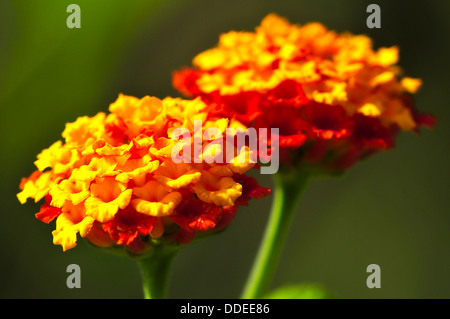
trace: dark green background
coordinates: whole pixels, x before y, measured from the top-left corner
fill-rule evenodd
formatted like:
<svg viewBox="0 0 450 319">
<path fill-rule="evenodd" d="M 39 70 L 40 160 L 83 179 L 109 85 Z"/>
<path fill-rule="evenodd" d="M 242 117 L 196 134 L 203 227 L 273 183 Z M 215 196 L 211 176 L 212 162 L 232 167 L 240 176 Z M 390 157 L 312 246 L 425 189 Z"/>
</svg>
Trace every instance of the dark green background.
<svg viewBox="0 0 450 319">
<path fill-rule="evenodd" d="M 51 233 L 55 226 L 39 222 L 34 216 L 38 206 L 30 203 L 21 206 L 15 197 L 21 177 L 31 173 L 36 155 L 59 138 L 66 122 L 72 122 L 79 116 L 105 111 L 121 92 L 141 97 L 148 94 L 162 98 L 168 95 L 179 96 L 171 86 L 171 72 L 189 63 L 195 54 L 216 44 L 220 33 L 232 30 L 252 30 L 267 13 L 276 12 L 296 23 L 320 21 L 333 30 L 367 34 L 373 37 L 376 47 L 400 45 L 401 63 L 409 76 L 422 78 L 425 84 L 416 99 L 418 107 L 439 116 L 439 124 L 434 131 L 424 130 L 419 137 L 406 132 L 399 137 L 396 148 L 357 165 L 342 178 L 314 180 L 305 194 L 292 228 L 272 286 L 305 282 L 320 282 L 341 298 L 450 298 L 449 213 L 449 115 L 450 3 L 446 1 L 356 1 L 352 0 L 278 1 L 245 0 L 227 1 L 201 0 L 197 1 L 39 0 L 2 0 L 0 4 L 0 141 L 1 162 L 0 297 L 5 298 L 141 298 L 140 276 L 135 262 L 90 248 L 81 240 L 76 248 L 63 254 L 61 247 L 53 245 Z M 228 230 L 220 235 L 184 248 L 175 260 L 170 285 L 169 298 L 231 298 L 239 296 L 266 221 L 271 198 L 266 198 L 241 209 Z M 366 27 L 366 8 L 369 3 L 379 3 L 382 10 L 382 28 L 371 30 Z M 381 265 L 381 289 L 366 288 L 366 266 L 373 263 Z M 71 262 L 81 266 L 81 289 L 68 289 L 66 268 Z M 72 2 L 81 6 L 81 29 L 68 29 L 66 8 Z M 261 184 L 271 186 L 270 176 L 263 176 Z"/>
</svg>

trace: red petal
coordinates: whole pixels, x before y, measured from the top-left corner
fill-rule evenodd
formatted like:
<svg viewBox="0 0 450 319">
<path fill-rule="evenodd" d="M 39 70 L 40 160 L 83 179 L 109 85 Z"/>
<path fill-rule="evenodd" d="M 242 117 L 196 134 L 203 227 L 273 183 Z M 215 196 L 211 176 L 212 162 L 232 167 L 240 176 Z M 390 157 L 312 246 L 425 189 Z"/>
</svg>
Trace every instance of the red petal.
<svg viewBox="0 0 450 319">
<path fill-rule="evenodd" d="M 217 222 L 221 219 L 221 207 L 212 204 L 206 203 L 189 193 L 184 193 L 185 198 L 177 208 L 176 213 L 169 216 L 172 220 L 182 228 L 188 231 L 197 230 L 208 230 L 215 227 Z"/>
<path fill-rule="evenodd" d="M 216 229 L 217 231 L 221 230 L 225 228 L 231 223 L 235 216 L 237 212 L 239 206 L 237 205 L 233 205 L 235 206 L 224 206 L 222 209 L 222 217 L 219 223 L 217 224 Z"/>
<path fill-rule="evenodd" d="M 305 104 L 309 101 L 305 94 L 301 85 L 299 82 L 292 80 L 285 80 L 276 87 L 270 91 L 267 99 L 271 101 L 272 106 L 277 106 L 281 104 L 284 107 L 296 107 Z"/>
<path fill-rule="evenodd" d="M 266 196 L 271 194 L 271 190 L 260 186 L 255 178 L 244 175 L 236 174 L 235 173 L 234 180 L 242 185 L 242 195 L 237 199 L 236 204 L 243 206 L 247 206 L 250 199 L 258 199 Z M 226 208 L 229 209 L 231 208 Z"/>
<path fill-rule="evenodd" d="M 307 131 L 309 136 L 314 139 L 323 139 L 327 140 L 332 139 L 337 139 L 345 137 L 349 135 L 351 130 L 351 123 L 346 114 L 345 110 L 340 105 L 331 105 L 315 102 L 309 102 L 303 109 L 304 115 L 308 125 L 306 125 Z"/>
<path fill-rule="evenodd" d="M 427 114 L 421 113 L 423 114 L 419 114 L 415 115 L 415 120 L 418 126 L 424 126 L 428 128 L 432 128 L 436 125 L 437 121 L 437 117 L 433 116 L 434 115 Z"/>
<path fill-rule="evenodd" d="M 186 230 L 184 229 L 180 229 L 180 230 L 176 235 L 176 240 L 179 244 L 184 245 L 191 243 L 194 238 L 195 238 L 196 232 L 191 230 L 191 231 Z"/>
<path fill-rule="evenodd" d="M 172 84 L 174 87 L 176 89 L 186 96 L 196 96 L 200 94 L 200 91 L 196 83 L 196 82 L 199 77 L 199 72 L 189 68 L 185 68 L 180 71 L 173 72 L 172 77 Z"/>
<path fill-rule="evenodd" d="M 36 217 L 43 222 L 47 223 L 51 222 L 54 218 L 58 217 L 62 212 L 61 208 L 54 207 L 49 204 L 51 201 L 51 196 L 47 195 L 45 199 L 45 202 L 41 207 L 39 212 L 35 214 Z"/>
<path fill-rule="evenodd" d="M 251 91 L 249 92 L 242 92 L 237 94 L 231 95 L 225 95 L 221 96 L 217 94 L 217 93 L 213 95 L 213 98 L 216 103 L 216 107 L 211 110 L 211 115 L 220 116 L 224 116 L 230 118 L 235 118 L 243 124 L 248 126 L 254 120 L 262 114 L 261 105 L 264 98 L 261 94 L 256 92 Z"/>
<path fill-rule="evenodd" d="M 354 120 L 354 130 L 352 136 L 353 142 L 357 144 L 361 144 L 367 148 L 373 150 L 386 149 L 390 148 L 394 146 L 394 139 L 393 132 L 381 124 L 378 118 L 371 117 L 365 116 L 361 114 L 356 114 L 353 116 Z"/>
<path fill-rule="evenodd" d="M 117 212 L 113 220 L 108 222 L 102 223 L 102 227 L 118 245 L 129 245 L 140 235 L 146 236 L 151 232 L 158 218 L 141 214 L 130 208 L 126 208 Z"/>
</svg>

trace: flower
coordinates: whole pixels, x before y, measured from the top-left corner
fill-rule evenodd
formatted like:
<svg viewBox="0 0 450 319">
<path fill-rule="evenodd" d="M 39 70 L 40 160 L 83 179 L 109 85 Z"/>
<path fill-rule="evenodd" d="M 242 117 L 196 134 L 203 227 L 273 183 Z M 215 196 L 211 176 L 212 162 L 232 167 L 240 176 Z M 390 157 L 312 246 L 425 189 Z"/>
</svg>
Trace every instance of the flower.
<svg viewBox="0 0 450 319">
<path fill-rule="evenodd" d="M 195 133 L 194 120 L 202 120 L 201 133 L 210 127 L 218 127 L 224 131 L 229 125 L 235 125 L 227 119 L 216 117 L 207 112 L 207 105 L 199 99 L 189 100 L 168 97 L 163 99 L 147 96 L 140 98 L 120 94 L 117 100 L 109 106 L 109 114 L 99 113 L 93 117 L 79 117 L 75 122 L 67 124 L 62 135 L 65 141 L 58 141 L 40 153 L 34 163 L 38 169 L 20 183 L 21 192 L 17 196 L 22 205 L 31 197 L 37 202 L 44 200 L 36 217 L 47 224 L 56 218 L 56 229 L 52 232 L 54 244 L 61 245 L 64 251 L 73 248 L 76 244 L 78 234 L 96 246 L 105 247 L 126 247 L 130 253 L 142 253 L 156 243 L 166 242 L 182 244 L 189 243 L 197 235 L 203 235 L 223 229 L 230 223 L 240 205 L 247 205 L 247 200 L 267 195 L 271 192 L 244 174 L 254 166 L 254 163 L 219 163 L 194 160 L 195 153 L 191 157 L 192 163 L 174 163 L 172 156 L 172 151 L 177 142 L 171 137 L 176 128 L 182 128 L 191 134 Z M 218 139 L 214 136 L 202 140 L 200 148 L 206 149 L 209 143 Z M 182 140 L 193 148 L 194 139 Z M 222 149 L 214 150 L 225 152 L 227 145 Z"/>
<path fill-rule="evenodd" d="M 418 91 L 422 83 L 420 79 L 401 77 L 402 70 L 396 65 L 400 51 L 395 47 L 373 49 L 372 41 L 368 36 L 331 31 L 319 23 L 309 23 L 302 26 L 292 24 L 285 19 L 274 14 L 268 14 L 254 32 L 240 32 L 232 31 L 221 35 L 217 46 L 198 54 L 193 60 L 193 67 L 182 69 L 173 73 L 173 86 L 187 96 L 199 97 L 208 104 L 208 112 L 216 116 L 239 120 L 244 125 L 259 128 L 278 128 L 280 160 L 285 165 L 312 164 L 331 171 L 346 169 L 361 159 L 378 151 L 393 147 L 396 134 L 400 131 L 410 131 L 417 132 L 420 126 L 433 126 L 436 120 L 432 116 L 420 113 L 414 108 L 411 96 Z"/>
</svg>

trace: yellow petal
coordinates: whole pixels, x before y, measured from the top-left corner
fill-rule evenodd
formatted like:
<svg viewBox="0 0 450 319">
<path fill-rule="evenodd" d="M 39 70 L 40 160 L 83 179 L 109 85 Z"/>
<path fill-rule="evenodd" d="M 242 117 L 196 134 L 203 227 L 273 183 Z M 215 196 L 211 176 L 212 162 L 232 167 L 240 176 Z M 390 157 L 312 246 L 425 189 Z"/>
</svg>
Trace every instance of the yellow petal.
<svg viewBox="0 0 450 319">
<path fill-rule="evenodd" d="M 152 145 L 149 149 L 149 153 L 154 156 L 158 158 L 170 158 L 173 146 L 178 142 L 176 141 L 171 139 L 165 138 L 162 137 L 157 140 L 154 145 Z"/>
<path fill-rule="evenodd" d="M 177 164 L 171 161 L 164 161 L 161 165 L 155 172 L 154 179 L 160 183 L 171 188 L 180 188 L 188 186 L 188 185 L 196 182 L 200 179 L 201 173 L 191 165 L 187 163 L 179 163 Z"/>
<path fill-rule="evenodd" d="M 401 80 L 401 84 L 404 89 L 408 92 L 411 93 L 415 93 L 419 90 L 422 85 L 422 81 L 423 80 L 406 77 Z"/>
<path fill-rule="evenodd" d="M 371 84 L 373 86 L 375 86 L 386 83 L 390 81 L 395 79 L 395 75 L 394 73 L 390 71 L 386 71 L 377 75 L 377 76 L 372 79 Z"/>
<path fill-rule="evenodd" d="M 105 129 L 104 122 L 106 115 L 101 112 L 96 115 L 92 117 L 85 116 L 77 118 L 75 122 L 71 123 L 67 123 L 65 129 L 62 134 L 65 139 L 66 143 L 72 143 L 75 145 L 83 145 L 91 139 L 95 141 L 101 139 L 105 137 Z"/>
<path fill-rule="evenodd" d="M 126 183 L 130 181 L 139 177 L 145 177 L 146 174 L 151 173 L 157 169 L 159 165 L 159 160 L 151 160 L 150 156 L 145 156 L 142 158 L 129 160 L 122 166 L 117 167 L 117 170 L 122 172 L 115 177 L 116 180 L 121 182 Z"/>
<path fill-rule="evenodd" d="M 242 194 L 242 185 L 235 182 L 232 178 L 228 177 L 224 177 L 216 176 L 205 171 L 202 173 L 202 177 L 198 184 L 193 187 L 194 191 L 201 200 L 207 203 L 212 203 L 216 205 L 221 206 L 234 205 L 234 201 Z"/>
<path fill-rule="evenodd" d="M 43 171 L 47 168 L 52 168 L 55 174 L 59 174 L 67 172 L 80 165 L 81 165 L 81 157 L 77 150 L 68 144 L 62 145 L 62 141 L 57 141 L 48 148 L 43 150 L 37 157 L 37 159 L 34 163 L 38 169 L 38 170 Z"/>
<path fill-rule="evenodd" d="M 91 197 L 87 198 L 85 202 L 86 211 L 86 215 L 90 216 L 99 221 L 104 222 L 112 220 L 119 209 L 124 209 L 129 204 L 133 190 L 126 188 L 126 184 L 118 182 L 111 178 L 105 178 L 102 182 L 91 184 Z"/>
<path fill-rule="evenodd" d="M 151 180 L 142 187 L 137 187 L 133 188 L 133 193 L 137 198 L 132 200 L 131 204 L 138 212 L 152 216 L 166 216 L 171 214 L 181 201 L 182 197 L 179 192 L 173 192 L 168 188 L 156 181 Z"/>
<path fill-rule="evenodd" d="M 78 232 L 83 238 L 87 235 L 92 227 L 95 220 L 87 215 L 80 219 L 80 216 L 72 216 L 70 212 L 65 212 L 58 216 L 56 223 L 56 230 L 52 231 L 53 239 L 53 243 L 56 245 L 61 245 L 64 251 L 72 248 L 76 246 L 77 234 Z"/>
<path fill-rule="evenodd" d="M 210 70 L 220 66 L 223 65 L 226 60 L 226 58 L 225 54 L 222 49 L 214 48 L 201 53 L 196 56 L 193 60 L 193 64 L 200 67 L 201 68 L 206 70 Z"/>
<path fill-rule="evenodd" d="M 375 117 L 380 116 L 381 113 L 379 109 L 375 104 L 371 103 L 366 103 L 357 111 L 367 116 Z"/>
<path fill-rule="evenodd" d="M 52 187 L 58 183 L 62 178 L 61 176 L 53 174 L 53 172 L 49 171 L 48 172 L 36 174 L 34 177 L 24 181 L 23 190 L 19 193 L 17 195 L 18 200 L 23 204 L 25 203 L 28 198 L 34 198 L 36 203 L 47 195 Z"/>
<path fill-rule="evenodd" d="M 94 157 L 88 165 L 83 165 L 73 171 L 69 179 L 76 181 L 83 181 L 88 182 L 93 181 L 96 177 L 113 176 L 119 173 L 114 171 L 118 163 L 114 157 Z"/>
<path fill-rule="evenodd" d="M 395 47 L 385 48 L 380 48 L 374 57 L 374 62 L 382 66 L 389 66 L 394 64 L 398 62 L 399 55 L 399 51 L 398 47 L 393 46 Z"/>
<path fill-rule="evenodd" d="M 138 212 L 147 215 L 151 216 L 160 217 L 171 215 L 173 211 L 178 205 L 181 201 L 181 194 L 178 192 L 173 192 L 168 194 L 159 201 L 158 202 L 148 201 L 141 199 L 133 199 L 131 202 L 132 207 Z"/>
<path fill-rule="evenodd" d="M 51 205 L 55 207 L 61 208 L 65 203 L 68 199 L 74 206 L 80 203 L 90 196 L 89 186 L 88 182 L 73 181 L 67 180 L 62 180 L 59 184 L 55 185 L 49 192 L 52 197 Z"/>
</svg>

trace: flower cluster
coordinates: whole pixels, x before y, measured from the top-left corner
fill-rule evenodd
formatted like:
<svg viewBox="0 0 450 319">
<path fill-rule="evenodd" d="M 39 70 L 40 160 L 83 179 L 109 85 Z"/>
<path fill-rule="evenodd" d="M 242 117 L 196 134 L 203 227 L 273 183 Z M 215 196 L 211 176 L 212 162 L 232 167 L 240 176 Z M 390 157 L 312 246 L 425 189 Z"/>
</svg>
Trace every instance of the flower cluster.
<svg viewBox="0 0 450 319">
<path fill-rule="evenodd" d="M 435 119 L 428 115 L 419 113 L 414 109 L 411 97 L 421 87 L 421 80 L 407 77 L 401 78 L 401 69 L 396 65 L 399 53 L 397 47 L 373 49 L 371 39 L 365 35 L 341 34 L 329 30 L 320 23 L 310 23 L 302 26 L 290 24 L 287 20 L 274 14 L 266 16 L 254 32 L 229 32 L 221 35 L 217 46 L 198 54 L 193 60 L 194 68 L 185 68 L 174 73 L 173 84 L 179 91 L 188 96 L 201 97 L 209 106 L 209 113 L 237 120 L 248 126 L 279 128 L 280 158 L 283 164 L 311 163 L 327 169 L 340 170 L 350 167 L 360 159 L 380 150 L 392 147 L 397 131 L 417 131 L 420 125 L 433 126 Z"/>
<path fill-rule="evenodd" d="M 21 203 L 25 203 L 29 197 L 37 202 L 44 198 L 44 203 L 36 217 L 47 224 L 56 217 L 56 228 L 53 232 L 53 242 L 62 246 L 64 251 L 75 246 L 78 233 L 92 243 L 100 247 L 125 246 L 133 253 L 141 253 L 158 240 L 187 244 L 199 233 L 204 234 L 220 230 L 230 224 L 239 205 L 247 205 L 248 200 L 269 194 L 270 190 L 260 187 L 254 178 L 243 175 L 255 165 L 250 162 L 208 163 L 203 159 L 186 163 L 173 163 L 172 151 L 177 141 L 171 137 L 174 130 L 180 127 L 194 135 L 194 120 L 202 120 L 201 131 L 209 127 L 216 127 L 223 131 L 230 126 L 244 127 L 235 121 L 211 116 L 206 110 L 206 106 L 200 99 L 190 100 L 169 97 L 162 100 L 148 96 L 141 99 L 131 96 L 121 95 L 109 106 L 110 114 L 100 113 L 93 117 L 79 117 L 75 122 L 67 124 L 62 135 L 64 142 L 58 141 L 40 153 L 35 162 L 37 169 L 29 178 L 24 178 L 20 184 L 21 191 L 17 196 Z M 249 152 L 248 147 L 236 150 L 236 158 Z M 216 136 L 211 136 L 209 140 L 203 140 L 202 148 Z"/>
</svg>

